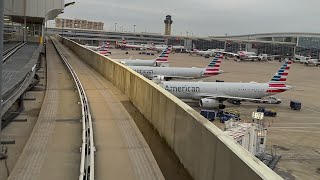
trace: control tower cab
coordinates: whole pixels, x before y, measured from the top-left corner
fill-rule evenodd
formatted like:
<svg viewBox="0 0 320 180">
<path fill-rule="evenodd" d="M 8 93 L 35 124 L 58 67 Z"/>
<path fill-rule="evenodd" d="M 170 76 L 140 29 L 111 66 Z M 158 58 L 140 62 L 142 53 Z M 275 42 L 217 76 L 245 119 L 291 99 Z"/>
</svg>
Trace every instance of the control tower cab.
<svg viewBox="0 0 320 180">
<path fill-rule="evenodd" d="M 165 27 L 165 35 L 171 35 L 171 25 L 173 22 L 171 18 L 171 15 L 167 15 L 165 21 L 164 19 Z"/>
</svg>

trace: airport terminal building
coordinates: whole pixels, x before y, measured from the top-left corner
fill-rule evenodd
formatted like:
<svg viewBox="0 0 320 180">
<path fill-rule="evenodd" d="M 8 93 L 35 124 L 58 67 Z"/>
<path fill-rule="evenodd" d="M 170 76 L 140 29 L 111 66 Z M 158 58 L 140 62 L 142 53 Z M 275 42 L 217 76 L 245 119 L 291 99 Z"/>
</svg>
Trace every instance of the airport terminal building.
<svg viewBox="0 0 320 180">
<path fill-rule="evenodd" d="M 195 48 L 204 50 L 209 49 L 225 49 L 229 52 L 236 52 L 240 50 L 244 50 L 256 52 L 258 54 L 263 53 L 273 55 L 293 56 L 295 54 L 306 56 L 310 55 L 314 58 L 319 58 L 320 50 L 320 33 L 273 33 L 255 34 L 231 36 L 218 36 L 200 37 L 165 35 L 154 33 L 140 33 L 124 32 L 112 31 L 90 30 L 75 28 L 48 28 L 46 33 L 53 34 L 60 34 L 66 37 L 77 41 L 83 44 L 96 45 L 103 41 L 108 41 L 112 46 L 118 42 L 121 42 L 122 38 L 125 38 L 128 43 L 143 44 L 153 43 L 156 44 L 179 45 L 183 46 L 187 49 L 191 49 L 194 45 Z"/>
</svg>

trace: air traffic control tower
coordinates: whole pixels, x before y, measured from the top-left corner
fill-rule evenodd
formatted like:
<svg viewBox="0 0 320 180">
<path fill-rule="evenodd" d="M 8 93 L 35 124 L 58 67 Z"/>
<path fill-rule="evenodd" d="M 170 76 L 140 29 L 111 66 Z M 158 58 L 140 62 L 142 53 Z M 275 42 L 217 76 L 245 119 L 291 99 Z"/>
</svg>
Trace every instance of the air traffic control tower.
<svg viewBox="0 0 320 180">
<path fill-rule="evenodd" d="M 165 35 L 171 35 L 171 25 L 173 22 L 171 18 L 171 15 L 167 15 L 165 21 L 164 19 L 165 27 Z"/>
</svg>

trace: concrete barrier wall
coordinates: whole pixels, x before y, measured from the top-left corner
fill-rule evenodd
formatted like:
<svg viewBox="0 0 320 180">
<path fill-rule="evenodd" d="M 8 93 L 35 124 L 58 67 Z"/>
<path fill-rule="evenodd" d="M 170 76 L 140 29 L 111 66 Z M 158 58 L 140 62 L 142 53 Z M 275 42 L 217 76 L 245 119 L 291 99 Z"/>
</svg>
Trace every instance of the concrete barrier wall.
<svg viewBox="0 0 320 180">
<path fill-rule="evenodd" d="M 241 180 L 270 179 L 274 180 L 282 178 L 275 173 L 247 151 L 237 144 L 231 139 L 222 133 L 222 131 L 204 118 L 190 107 L 168 92 L 127 67 L 95 52 L 87 49 L 72 41 L 65 39 L 62 41 L 78 55 L 86 63 L 102 75 L 111 82 L 125 94 L 127 95 L 132 102 L 146 118 L 157 130 L 162 137 L 166 140 L 169 145 L 176 154 L 184 166 L 195 180 L 233 180 L 237 179 Z"/>
</svg>

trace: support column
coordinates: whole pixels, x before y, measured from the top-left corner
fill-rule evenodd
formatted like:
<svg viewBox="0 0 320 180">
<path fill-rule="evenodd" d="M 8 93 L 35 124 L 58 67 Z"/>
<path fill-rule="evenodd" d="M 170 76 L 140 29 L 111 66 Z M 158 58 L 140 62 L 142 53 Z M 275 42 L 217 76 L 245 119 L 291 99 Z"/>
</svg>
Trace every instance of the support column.
<svg viewBox="0 0 320 180">
<path fill-rule="evenodd" d="M 26 22 L 27 24 L 26 17 L 24 17 L 24 22 L 23 35 L 23 40 L 24 42 L 27 41 L 27 37 L 26 39 L 27 35 L 27 26 Z"/>
</svg>

